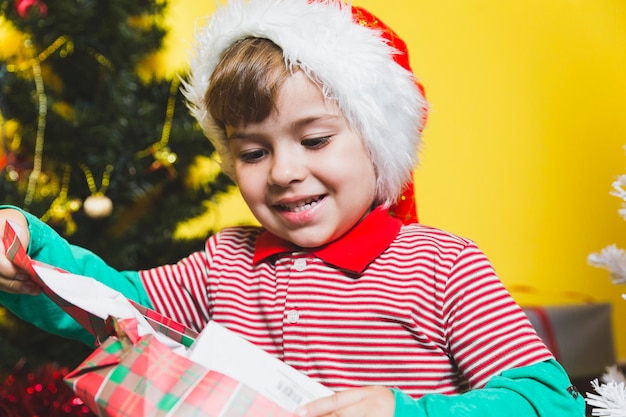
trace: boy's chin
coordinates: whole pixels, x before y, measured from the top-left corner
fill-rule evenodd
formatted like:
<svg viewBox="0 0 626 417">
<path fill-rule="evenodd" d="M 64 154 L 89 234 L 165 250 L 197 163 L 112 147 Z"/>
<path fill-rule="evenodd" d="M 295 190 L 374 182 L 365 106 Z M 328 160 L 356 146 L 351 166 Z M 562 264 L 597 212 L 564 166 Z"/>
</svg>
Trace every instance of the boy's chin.
<svg viewBox="0 0 626 417">
<path fill-rule="evenodd" d="M 301 230 L 284 233 L 281 237 L 286 240 L 299 247 L 305 249 L 314 249 L 325 245 L 337 239 L 342 233 L 338 232 L 334 233 L 322 230 L 318 227 L 312 227 L 308 228 L 305 228 Z"/>
</svg>

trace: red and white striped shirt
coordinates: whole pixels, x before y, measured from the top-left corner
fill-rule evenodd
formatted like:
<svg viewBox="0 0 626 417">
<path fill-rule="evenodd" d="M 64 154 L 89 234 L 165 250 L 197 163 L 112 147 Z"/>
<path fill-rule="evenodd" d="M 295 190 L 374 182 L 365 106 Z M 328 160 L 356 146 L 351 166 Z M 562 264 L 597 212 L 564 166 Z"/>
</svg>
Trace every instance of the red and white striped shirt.
<svg viewBox="0 0 626 417">
<path fill-rule="evenodd" d="M 491 377 L 511 368 L 533 364 L 553 358 L 520 308 L 506 290 L 483 252 L 471 241 L 437 229 L 418 224 L 403 226 L 382 208 L 374 211 L 344 237 L 315 251 L 304 251 L 256 227 L 228 228 L 208 239 L 205 251 L 195 253 L 176 264 L 140 272 L 142 279 L 156 310 L 199 331 L 211 319 L 234 331 L 283 361 L 334 390 L 370 385 L 396 387 L 416 398 L 428 393 L 455 394 L 471 388 L 484 386 Z"/>
</svg>

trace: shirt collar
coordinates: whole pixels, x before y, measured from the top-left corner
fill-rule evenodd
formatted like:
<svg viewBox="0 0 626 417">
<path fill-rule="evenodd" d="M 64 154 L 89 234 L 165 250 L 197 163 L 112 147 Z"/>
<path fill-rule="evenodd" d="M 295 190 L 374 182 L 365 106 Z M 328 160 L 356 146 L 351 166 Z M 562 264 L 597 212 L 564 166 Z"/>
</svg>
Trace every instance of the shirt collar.
<svg viewBox="0 0 626 417">
<path fill-rule="evenodd" d="M 401 221 L 391 216 L 386 208 L 379 206 L 369 214 L 360 222 L 338 239 L 326 245 L 310 250 L 301 248 L 267 231 L 263 232 L 256 241 L 253 263 L 258 264 L 278 254 L 299 251 L 308 251 L 325 262 L 344 270 L 360 273 L 391 244 L 401 228 Z"/>
</svg>

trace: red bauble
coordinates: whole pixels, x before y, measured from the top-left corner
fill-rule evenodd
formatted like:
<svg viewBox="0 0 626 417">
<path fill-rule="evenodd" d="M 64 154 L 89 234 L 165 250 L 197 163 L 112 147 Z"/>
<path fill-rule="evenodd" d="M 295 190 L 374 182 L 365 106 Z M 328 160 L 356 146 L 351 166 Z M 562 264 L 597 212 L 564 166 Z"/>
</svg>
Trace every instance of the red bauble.
<svg viewBox="0 0 626 417">
<path fill-rule="evenodd" d="M 22 18 L 26 17 L 28 13 L 30 8 L 34 6 L 39 6 L 39 12 L 40 16 L 46 16 L 48 11 L 47 6 L 45 3 L 39 0 L 16 0 L 16 8 L 18 13 Z"/>
</svg>

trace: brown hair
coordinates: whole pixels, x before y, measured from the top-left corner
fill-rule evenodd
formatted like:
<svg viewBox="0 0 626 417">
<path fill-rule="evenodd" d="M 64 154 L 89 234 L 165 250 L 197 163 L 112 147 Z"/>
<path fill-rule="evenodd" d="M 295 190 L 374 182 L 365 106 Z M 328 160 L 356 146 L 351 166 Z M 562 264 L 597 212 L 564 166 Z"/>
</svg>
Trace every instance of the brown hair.
<svg viewBox="0 0 626 417">
<path fill-rule="evenodd" d="M 207 109 L 216 122 L 223 128 L 227 125 L 234 126 L 249 123 L 256 123 L 265 120 L 275 107 L 275 95 L 285 79 L 292 75 L 283 56 L 282 49 L 268 39 L 260 38 L 244 38 L 231 45 L 221 57 L 213 73 L 204 98 Z"/>
</svg>

